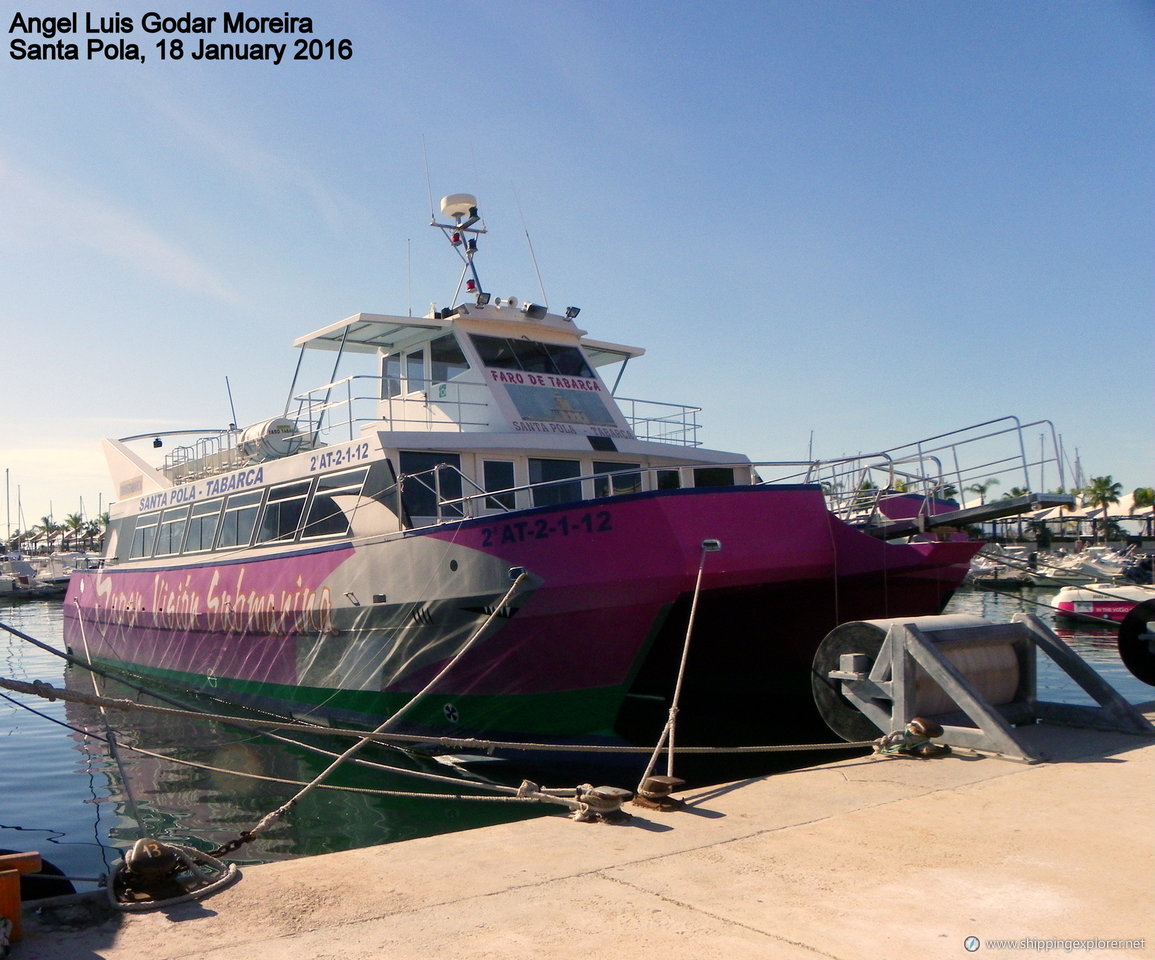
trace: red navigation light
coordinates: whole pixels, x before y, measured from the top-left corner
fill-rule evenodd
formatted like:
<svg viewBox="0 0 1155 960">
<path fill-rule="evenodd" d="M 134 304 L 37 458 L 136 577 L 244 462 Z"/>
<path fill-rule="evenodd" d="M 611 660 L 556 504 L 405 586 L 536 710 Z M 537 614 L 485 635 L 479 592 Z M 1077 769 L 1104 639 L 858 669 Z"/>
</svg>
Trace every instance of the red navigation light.
<svg viewBox="0 0 1155 960">
<path fill-rule="evenodd" d="M 468 279 L 466 282 L 466 288 L 467 292 L 472 293 L 476 293 L 477 289 L 477 285 L 476 281 L 472 279 Z"/>
<path fill-rule="evenodd" d="M 461 233 L 455 231 L 451 236 L 451 243 L 455 246 L 460 245 L 462 241 Z"/>
</svg>

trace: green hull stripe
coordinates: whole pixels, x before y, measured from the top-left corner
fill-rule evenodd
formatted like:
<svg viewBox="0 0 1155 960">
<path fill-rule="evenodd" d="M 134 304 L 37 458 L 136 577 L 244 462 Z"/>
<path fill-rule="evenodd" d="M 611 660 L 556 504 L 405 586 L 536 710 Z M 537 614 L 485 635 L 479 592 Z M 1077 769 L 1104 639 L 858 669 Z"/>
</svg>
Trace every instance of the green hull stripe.
<svg viewBox="0 0 1155 960">
<path fill-rule="evenodd" d="M 406 714 L 403 726 L 411 724 L 447 737 L 476 735 L 478 730 L 513 734 L 521 738 L 543 737 L 573 739 L 583 737 L 614 737 L 613 728 L 626 688 L 612 687 L 534 694 L 502 695 L 447 695 L 433 692 Z M 98 659 L 101 666 L 162 682 L 167 686 L 246 701 L 274 701 L 302 716 L 319 707 L 336 717 L 356 715 L 361 723 L 374 726 L 404 706 L 412 695 L 394 692 L 342 690 L 220 678 L 209 680 L 199 675 Z"/>
</svg>

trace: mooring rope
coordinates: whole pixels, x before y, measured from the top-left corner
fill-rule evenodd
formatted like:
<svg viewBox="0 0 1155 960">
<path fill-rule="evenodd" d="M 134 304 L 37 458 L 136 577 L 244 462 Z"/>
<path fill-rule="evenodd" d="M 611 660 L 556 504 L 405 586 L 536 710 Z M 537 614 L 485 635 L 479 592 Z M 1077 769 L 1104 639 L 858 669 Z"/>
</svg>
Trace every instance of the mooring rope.
<svg viewBox="0 0 1155 960">
<path fill-rule="evenodd" d="M 708 553 L 721 549 L 717 540 L 703 540 L 701 546 L 701 550 L 694 590 L 691 603 L 675 685 L 667 720 L 644 773 L 639 783 L 639 787 L 648 780 L 663 749 L 667 747 L 667 776 L 674 777 L 675 737 L 676 722 L 692 634 L 700 596 L 706 557 Z"/>
<path fill-rule="evenodd" d="M 576 744 L 490 740 L 474 738 L 435 737 L 412 734 L 367 732 L 362 730 L 306 724 L 298 721 L 271 721 L 158 706 L 125 699 L 97 697 L 91 694 L 59 688 L 42 681 L 29 682 L 0 677 L 0 687 L 53 700 L 62 700 L 129 711 L 138 711 L 228 724 L 257 731 L 291 730 L 327 736 L 363 738 L 388 746 L 398 742 L 475 750 L 488 753 L 497 750 L 642 754 L 653 753 L 652 747 L 623 744 Z M 870 746 L 874 741 L 840 742 L 825 743 L 775 744 L 730 746 L 677 746 L 676 753 L 691 755 L 714 754 L 742 754 L 849 749 Z M 308 745 L 284 737 L 284 741 L 307 749 Z"/>
</svg>

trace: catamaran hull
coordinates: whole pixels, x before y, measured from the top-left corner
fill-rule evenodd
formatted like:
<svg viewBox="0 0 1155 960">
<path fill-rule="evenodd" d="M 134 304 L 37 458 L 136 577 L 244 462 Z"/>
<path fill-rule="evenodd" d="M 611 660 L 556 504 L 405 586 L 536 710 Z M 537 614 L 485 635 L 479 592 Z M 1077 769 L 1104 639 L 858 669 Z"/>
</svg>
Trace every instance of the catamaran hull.
<svg viewBox="0 0 1155 960">
<path fill-rule="evenodd" d="M 94 662 L 240 702 L 328 722 L 376 726 L 436 680 L 393 731 L 440 737 L 478 737 L 548 743 L 650 741 L 666 716 L 698 574 L 703 571 L 680 723 L 701 743 L 724 731 L 752 742 L 779 742 L 812 718 L 808 671 L 813 651 L 829 629 L 846 620 L 938 613 L 961 582 L 979 543 L 883 543 L 844 524 L 827 511 L 820 489 L 812 486 L 764 486 L 654 492 L 509 513 L 312 550 L 251 551 L 194 562 L 121 564 L 74 575 L 65 605 L 65 639 L 72 651 Z M 744 718 L 735 732 L 726 720 L 752 711 L 756 729 Z M 437 675 L 468 644 L 467 652 L 442 677 Z M 702 550 L 707 539 L 721 544 L 717 553 Z"/>
</svg>

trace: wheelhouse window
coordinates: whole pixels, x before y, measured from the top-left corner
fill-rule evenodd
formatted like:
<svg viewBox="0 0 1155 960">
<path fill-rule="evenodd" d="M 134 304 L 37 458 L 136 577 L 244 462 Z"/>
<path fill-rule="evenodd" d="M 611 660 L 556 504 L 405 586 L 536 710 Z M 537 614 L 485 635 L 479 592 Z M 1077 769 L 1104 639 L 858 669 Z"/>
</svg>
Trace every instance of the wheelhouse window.
<svg viewBox="0 0 1155 960">
<path fill-rule="evenodd" d="M 152 556 L 155 545 L 157 531 L 160 519 L 160 512 L 138 517 L 129 553 L 130 558 L 139 558 Z"/>
<path fill-rule="evenodd" d="M 224 500 L 217 499 L 196 503 L 192 506 L 184 546 L 184 553 L 203 552 L 212 549 Z"/>
<path fill-rule="evenodd" d="M 350 532 L 352 509 L 342 509 L 342 500 L 348 508 L 360 497 L 367 473 L 367 467 L 320 477 L 310 503 L 301 535 L 302 540 L 347 536 Z"/>
<path fill-rule="evenodd" d="M 656 487 L 660 490 L 679 489 L 681 486 L 681 479 L 680 472 L 676 469 L 666 469 L 656 471 Z"/>
<path fill-rule="evenodd" d="M 174 555 L 180 552 L 186 529 L 189 511 L 189 506 L 167 509 L 162 513 L 157 531 L 156 543 L 154 552 L 156 556 L 167 556 Z"/>
<path fill-rule="evenodd" d="M 425 370 L 425 352 L 424 347 L 406 352 L 387 355 L 382 361 L 382 371 L 381 394 L 383 399 L 401 396 L 423 390 L 428 386 Z"/>
<path fill-rule="evenodd" d="M 400 395 L 404 392 L 402 376 L 402 354 L 389 354 L 382 360 L 382 398 L 384 399 Z"/>
<path fill-rule="evenodd" d="M 426 383 L 424 357 L 424 350 L 415 350 L 406 354 L 406 375 L 407 379 L 406 388 L 407 392 L 411 393 L 425 389 Z"/>
<path fill-rule="evenodd" d="M 507 461 L 488 461 L 483 461 L 483 483 L 485 491 L 493 495 L 486 497 L 485 503 L 487 509 L 501 509 L 512 510 L 516 507 L 515 496 L 511 489 L 515 484 L 514 463 Z"/>
<path fill-rule="evenodd" d="M 257 490 L 233 495 L 227 498 L 220 527 L 218 548 L 246 546 L 250 543 L 256 523 L 258 512 L 264 491 Z"/>
<path fill-rule="evenodd" d="M 543 343 L 529 340 L 472 335 L 471 340 L 485 366 L 531 372 L 591 378 L 595 375 L 578 347 Z"/>
<path fill-rule="evenodd" d="M 580 475 L 580 461 L 529 458 L 529 477 L 532 488 L 534 507 L 572 502 L 581 500 L 581 482 L 577 479 Z"/>
<path fill-rule="evenodd" d="M 430 362 L 430 379 L 434 382 L 446 382 L 468 371 L 468 363 L 459 343 L 452 333 L 432 341 L 429 346 Z"/>
<path fill-rule="evenodd" d="M 640 473 L 623 471 L 638 470 L 640 465 L 636 463 L 623 463 L 603 461 L 595 461 L 593 466 L 594 473 L 599 475 L 594 477 L 594 496 L 598 498 L 639 492 L 642 487 L 642 478 Z"/>
<path fill-rule="evenodd" d="M 295 540 L 311 485 L 311 481 L 297 481 L 270 488 L 256 540 L 259 543 Z"/>
</svg>

